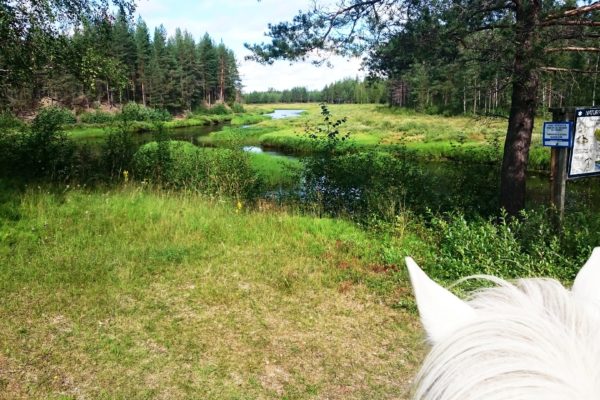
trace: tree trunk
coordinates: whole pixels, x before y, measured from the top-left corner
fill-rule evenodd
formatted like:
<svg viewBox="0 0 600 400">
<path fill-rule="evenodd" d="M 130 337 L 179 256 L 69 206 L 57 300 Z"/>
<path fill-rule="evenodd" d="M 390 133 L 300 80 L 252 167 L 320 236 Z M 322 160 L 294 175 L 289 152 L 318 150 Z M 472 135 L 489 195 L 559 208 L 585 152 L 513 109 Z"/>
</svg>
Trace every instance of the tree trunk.
<svg viewBox="0 0 600 400">
<path fill-rule="evenodd" d="M 142 100 L 143 106 L 146 107 L 146 101 L 145 86 L 143 81 L 141 82 Z"/>
<path fill-rule="evenodd" d="M 540 10 L 540 0 L 521 0 L 516 2 L 516 21 L 517 25 L 516 46 L 514 59 L 511 107 L 505 144 L 501 175 L 501 206 L 512 216 L 516 216 L 525 206 L 526 184 L 526 174 L 536 108 L 536 97 L 539 81 L 536 71 L 534 48 L 535 40 L 535 32 Z"/>
</svg>

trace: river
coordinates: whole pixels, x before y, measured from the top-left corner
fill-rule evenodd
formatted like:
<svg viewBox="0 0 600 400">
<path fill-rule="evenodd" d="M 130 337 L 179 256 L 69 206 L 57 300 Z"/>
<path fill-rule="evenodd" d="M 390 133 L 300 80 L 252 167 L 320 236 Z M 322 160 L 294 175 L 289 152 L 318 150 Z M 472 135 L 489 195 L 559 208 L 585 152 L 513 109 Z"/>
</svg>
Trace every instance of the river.
<svg viewBox="0 0 600 400">
<path fill-rule="evenodd" d="M 600 211 L 600 185 L 597 178 L 586 178 L 567 182 L 566 210 L 576 210 L 585 207 Z M 474 183 L 478 181 L 478 174 L 489 174 L 490 165 L 469 165 L 450 162 L 435 162 L 423 161 L 420 166 L 428 173 L 441 178 L 443 185 L 452 186 L 454 177 L 468 174 Z M 200 138 L 223 129 L 227 124 L 187 127 L 167 130 L 168 137 L 172 140 L 186 141 L 198 146 L 207 145 Z M 549 177 L 546 173 L 533 173 L 529 174 L 528 181 L 527 201 L 530 206 L 535 205 L 549 204 L 550 192 Z M 243 150 L 252 153 L 262 153 L 274 156 L 282 156 L 294 158 L 295 156 L 270 148 L 266 149 L 255 145 L 253 146 L 244 146 Z M 278 110 L 266 115 L 274 119 L 292 118 L 300 115 L 304 110 Z M 133 135 L 135 143 L 140 146 L 155 139 L 155 133 L 149 132 Z M 100 138 L 85 139 L 86 143 L 98 143 Z"/>
</svg>

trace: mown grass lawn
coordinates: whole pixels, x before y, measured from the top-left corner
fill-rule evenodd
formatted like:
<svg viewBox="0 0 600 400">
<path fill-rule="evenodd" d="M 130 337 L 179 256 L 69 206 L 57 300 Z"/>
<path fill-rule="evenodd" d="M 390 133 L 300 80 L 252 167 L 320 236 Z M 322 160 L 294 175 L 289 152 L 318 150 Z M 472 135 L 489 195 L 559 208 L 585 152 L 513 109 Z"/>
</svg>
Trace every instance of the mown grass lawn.
<svg viewBox="0 0 600 400">
<path fill-rule="evenodd" d="M 3 197 L 0 217 L 0 399 L 406 399 L 411 379 L 422 356 L 422 339 L 416 315 L 399 306 L 411 302 L 401 258 L 417 242 L 412 238 L 378 238 L 345 221 L 313 218 L 275 210 L 237 210 L 236 204 L 211 202 L 191 194 L 173 194 L 132 186 L 104 191 L 31 189 Z"/>
</svg>

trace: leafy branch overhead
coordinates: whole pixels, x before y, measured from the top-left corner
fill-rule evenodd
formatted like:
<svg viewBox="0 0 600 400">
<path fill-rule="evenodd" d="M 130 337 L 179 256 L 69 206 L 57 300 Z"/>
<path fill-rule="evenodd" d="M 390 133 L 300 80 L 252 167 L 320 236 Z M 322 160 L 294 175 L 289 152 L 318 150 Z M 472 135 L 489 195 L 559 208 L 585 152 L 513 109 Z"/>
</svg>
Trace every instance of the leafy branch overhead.
<svg viewBox="0 0 600 400">
<path fill-rule="evenodd" d="M 338 7 L 323 6 L 315 3 L 313 8 L 305 12 L 301 12 L 293 18 L 292 22 L 281 22 L 268 25 L 269 35 L 272 39 L 271 43 L 251 44 L 245 42 L 245 47 L 253 52 L 247 59 L 263 63 L 271 64 L 278 59 L 285 59 L 293 61 L 302 61 L 318 54 L 324 57 L 313 58 L 313 63 L 320 64 L 325 61 L 325 55 L 321 50 L 341 55 L 352 56 L 358 56 L 379 40 L 379 35 L 392 29 L 396 23 L 392 17 L 400 11 L 399 2 L 391 0 L 372 0 L 370 1 L 342 1 Z"/>
</svg>

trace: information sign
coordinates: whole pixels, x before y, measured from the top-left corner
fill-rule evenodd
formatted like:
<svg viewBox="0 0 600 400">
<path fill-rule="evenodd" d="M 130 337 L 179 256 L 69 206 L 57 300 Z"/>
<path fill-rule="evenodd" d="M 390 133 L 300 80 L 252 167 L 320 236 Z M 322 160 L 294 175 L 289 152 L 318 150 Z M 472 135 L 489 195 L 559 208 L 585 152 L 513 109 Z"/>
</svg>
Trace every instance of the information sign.
<svg viewBox="0 0 600 400">
<path fill-rule="evenodd" d="M 569 157 L 568 173 L 570 178 L 600 175 L 600 108 L 594 108 L 590 109 L 578 109 L 575 114 L 576 116 L 575 131 L 571 141 L 571 149 Z"/>
<path fill-rule="evenodd" d="M 570 147 L 572 127 L 572 122 L 544 122 L 543 131 L 543 146 L 556 147 Z"/>
</svg>

